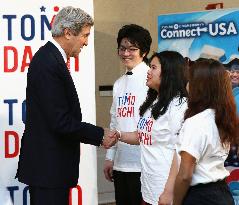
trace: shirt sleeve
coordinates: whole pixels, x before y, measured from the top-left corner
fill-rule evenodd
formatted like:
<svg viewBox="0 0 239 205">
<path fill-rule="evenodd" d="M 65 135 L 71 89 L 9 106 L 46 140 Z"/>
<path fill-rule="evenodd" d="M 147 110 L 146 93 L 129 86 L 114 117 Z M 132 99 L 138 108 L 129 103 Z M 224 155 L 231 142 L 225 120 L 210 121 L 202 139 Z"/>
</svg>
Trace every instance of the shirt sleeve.
<svg viewBox="0 0 239 205">
<path fill-rule="evenodd" d="M 179 152 L 180 155 L 180 152 L 185 151 L 196 159 L 196 162 L 198 162 L 206 149 L 206 136 L 200 128 L 198 123 L 191 121 L 185 122 L 184 125 L 179 137 L 180 139 L 180 144 L 178 152 Z"/>
<path fill-rule="evenodd" d="M 176 103 L 175 101 L 171 103 L 169 110 L 169 116 L 168 114 L 169 120 L 169 125 L 172 137 L 171 136 L 170 145 L 171 143 L 174 147 L 175 149 L 175 146 L 178 140 L 178 134 L 182 126 L 184 118 L 184 114 L 187 108 L 187 103 L 185 99 L 182 99 L 182 103 L 180 105 L 178 100 Z"/>
<path fill-rule="evenodd" d="M 80 106 L 78 97 L 74 85 L 73 81 L 65 67 L 49 57 L 44 62 L 40 62 L 38 56 L 31 63 L 31 67 L 35 69 L 29 69 L 27 81 L 28 81 L 27 92 L 27 107 L 28 105 L 33 112 L 29 112 L 29 119 L 35 122 L 44 119 L 44 127 L 47 123 L 48 132 L 54 133 L 58 137 L 81 142 L 84 143 L 99 146 L 102 140 L 104 133 L 103 128 L 82 121 Z M 34 122 L 35 128 L 30 130 L 38 129 L 41 127 Z M 72 105 L 79 108 L 71 108 Z M 30 120 L 28 125 L 32 126 Z M 45 56 L 41 56 L 42 60 Z M 71 98 L 71 100 L 67 99 Z"/>
</svg>

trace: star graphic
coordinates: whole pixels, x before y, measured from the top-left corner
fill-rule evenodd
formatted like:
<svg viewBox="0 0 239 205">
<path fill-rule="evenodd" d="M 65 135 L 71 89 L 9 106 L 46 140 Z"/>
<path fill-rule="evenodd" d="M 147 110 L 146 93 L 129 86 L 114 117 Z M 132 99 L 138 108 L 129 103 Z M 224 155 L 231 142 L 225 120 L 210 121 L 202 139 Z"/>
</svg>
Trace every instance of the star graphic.
<svg viewBox="0 0 239 205">
<path fill-rule="evenodd" d="M 46 8 L 47 7 L 41 6 L 40 8 L 41 12 L 45 12 Z"/>
</svg>

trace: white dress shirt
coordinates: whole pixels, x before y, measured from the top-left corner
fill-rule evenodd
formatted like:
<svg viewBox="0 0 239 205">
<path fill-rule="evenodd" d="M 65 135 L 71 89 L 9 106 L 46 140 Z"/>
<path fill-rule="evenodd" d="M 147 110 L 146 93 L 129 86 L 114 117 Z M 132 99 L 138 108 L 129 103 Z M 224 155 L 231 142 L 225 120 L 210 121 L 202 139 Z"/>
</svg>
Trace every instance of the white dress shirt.
<svg viewBox="0 0 239 205">
<path fill-rule="evenodd" d="M 56 42 L 53 38 L 49 41 L 52 43 L 57 47 L 61 54 L 66 64 L 67 60 L 67 57 L 65 52 L 61 47 L 58 42 Z"/>
<path fill-rule="evenodd" d="M 224 149 L 221 143 L 217 126 L 215 122 L 215 113 L 213 109 L 207 109 L 202 112 L 197 114 L 190 118 L 186 119 L 181 130 L 179 138 L 179 152 L 184 151 L 188 153 L 193 156 L 196 160 L 196 164 L 195 169 L 193 173 L 192 179 L 191 186 L 201 183 L 205 183 L 214 182 L 226 178 L 229 174 L 229 173 L 224 166 L 224 162 L 228 155 L 230 146 L 228 144 Z"/>
</svg>

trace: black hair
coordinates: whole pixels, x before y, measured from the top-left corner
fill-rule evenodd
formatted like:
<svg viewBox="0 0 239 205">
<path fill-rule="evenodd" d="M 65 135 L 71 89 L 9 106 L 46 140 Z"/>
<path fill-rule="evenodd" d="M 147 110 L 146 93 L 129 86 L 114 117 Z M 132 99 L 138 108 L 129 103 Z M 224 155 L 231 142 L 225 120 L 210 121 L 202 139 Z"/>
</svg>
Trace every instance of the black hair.
<svg viewBox="0 0 239 205">
<path fill-rule="evenodd" d="M 140 116 L 142 116 L 150 106 L 153 106 L 151 111 L 152 116 L 156 119 L 161 115 L 163 115 L 167 110 L 170 103 L 174 97 L 178 96 L 180 97 L 179 104 L 183 103 L 182 102 L 182 98 L 187 96 L 185 72 L 186 72 L 186 64 L 185 60 L 182 55 L 177 52 L 173 51 L 164 51 L 159 53 L 155 53 L 150 57 L 150 63 L 154 57 L 157 57 L 161 65 L 161 81 L 159 89 L 159 94 L 155 89 L 149 88 L 146 99 L 140 107 Z M 158 97 L 157 102 L 153 105 L 153 103 Z"/>
<path fill-rule="evenodd" d="M 233 60 L 226 64 L 224 64 L 224 65 L 226 69 L 227 70 L 231 71 L 232 70 L 238 70 L 239 68 L 239 59 L 238 58 L 234 58 Z"/>
<path fill-rule="evenodd" d="M 152 44 L 152 39 L 150 34 L 148 30 L 138 25 L 134 24 L 128 24 L 130 25 L 125 25 L 119 30 L 117 39 L 118 49 L 120 46 L 120 44 L 123 38 L 127 38 L 131 44 L 132 44 L 138 48 L 140 49 L 140 54 L 142 57 L 144 53 L 147 54 L 143 57 L 143 61 L 146 63 L 148 63 L 148 61 L 147 56 L 150 50 L 151 42 Z"/>
</svg>

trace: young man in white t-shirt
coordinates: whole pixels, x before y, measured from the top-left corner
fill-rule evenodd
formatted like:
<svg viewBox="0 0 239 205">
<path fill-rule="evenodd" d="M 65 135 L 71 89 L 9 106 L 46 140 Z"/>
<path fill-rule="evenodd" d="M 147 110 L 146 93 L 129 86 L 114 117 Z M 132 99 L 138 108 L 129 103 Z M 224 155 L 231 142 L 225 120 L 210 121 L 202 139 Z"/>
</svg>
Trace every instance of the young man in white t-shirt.
<svg viewBox="0 0 239 205">
<path fill-rule="evenodd" d="M 111 110 L 111 119 L 110 128 L 126 132 L 132 132 L 137 130 L 137 124 L 139 120 L 139 108 L 145 99 L 147 94 L 146 78 L 149 67 L 147 65 L 147 56 L 150 50 L 152 40 L 149 31 L 140 26 L 133 24 L 129 25 L 125 25 L 119 30 L 117 39 L 118 47 L 118 55 L 126 69 L 125 74 L 123 75 L 115 82 L 113 90 L 113 100 Z M 114 181 L 115 192 L 116 205 L 140 205 L 142 201 L 140 177 L 141 173 L 140 156 L 140 147 L 137 145 L 130 145 L 119 141 L 115 146 L 107 151 L 104 169 L 104 173 L 107 180 Z"/>
</svg>

